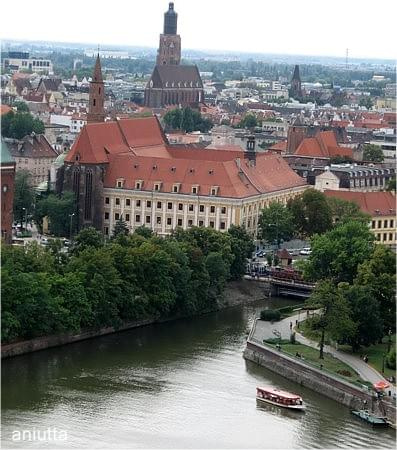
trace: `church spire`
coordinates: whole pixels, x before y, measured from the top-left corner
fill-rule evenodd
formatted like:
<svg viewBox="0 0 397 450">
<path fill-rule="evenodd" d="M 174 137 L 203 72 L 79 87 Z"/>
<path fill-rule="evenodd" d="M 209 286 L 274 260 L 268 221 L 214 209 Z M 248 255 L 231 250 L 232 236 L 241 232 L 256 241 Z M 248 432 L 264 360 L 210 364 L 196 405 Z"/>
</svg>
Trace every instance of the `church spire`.
<svg viewBox="0 0 397 450">
<path fill-rule="evenodd" d="M 177 33 L 177 14 L 174 10 L 174 3 L 170 1 L 168 10 L 164 15 L 164 30 L 163 34 L 168 35 L 176 35 Z"/>
<path fill-rule="evenodd" d="M 94 69 L 92 80 L 90 83 L 89 94 L 89 107 L 87 117 L 87 123 L 100 122 L 104 122 L 105 117 L 104 104 L 104 86 L 100 61 L 99 52 L 98 53 Z"/>
<path fill-rule="evenodd" d="M 174 3 L 170 1 L 168 11 L 164 15 L 164 25 L 163 34 L 160 35 L 160 43 L 157 55 L 156 65 L 179 65 L 181 58 L 181 39 L 177 32 L 177 14 L 174 9 Z"/>
</svg>

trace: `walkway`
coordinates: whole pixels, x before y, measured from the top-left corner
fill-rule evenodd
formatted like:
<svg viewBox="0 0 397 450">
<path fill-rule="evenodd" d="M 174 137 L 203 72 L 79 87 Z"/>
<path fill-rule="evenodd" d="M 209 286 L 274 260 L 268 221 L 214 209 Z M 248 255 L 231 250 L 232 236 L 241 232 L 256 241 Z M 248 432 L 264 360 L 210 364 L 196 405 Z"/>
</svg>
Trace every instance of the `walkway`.
<svg viewBox="0 0 397 450">
<path fill-rule="evenodd" d="M 264 339 L 274 338 L 277 337 L 272 331 L 281 332 L 281 339 L 289 339 L 291 333 L 290 324 L 296 325 L 297 321 L 300 322 L 306 319 L 306 312 L 301 312 L 278 322 L 273 323 L 262 321 L 257 321 L 255 332 L 253 337 L 262 343 Z M 324 352 L 332 355 L 353 368 L 360 376 L 364 380 L 375 383 L 381 380 L 387 381 L 381 374 L 361 359 L 358 356 L 340 351 L 328 345 L 324 345 Z M 295 327 L 296 339 L 297 341 L 305 345 L 315 348 L 319 348 L 318 342 L 308 339 L 299 333 L 298 333 Z M 386 390 L 392 390 L 392 395 L 396 393 L 396 388 L 392 386 Z"/>
</svg>

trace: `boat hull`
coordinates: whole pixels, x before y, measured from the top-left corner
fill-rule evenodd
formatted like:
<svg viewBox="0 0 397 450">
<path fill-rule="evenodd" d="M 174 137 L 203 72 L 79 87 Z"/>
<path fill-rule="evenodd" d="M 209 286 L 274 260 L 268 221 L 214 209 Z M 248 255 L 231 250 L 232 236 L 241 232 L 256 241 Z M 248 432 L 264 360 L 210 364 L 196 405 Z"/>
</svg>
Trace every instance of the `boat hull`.
<svg viewBox="0 0 397 450">
<path fill-rule="evenodd" d="M 381 417 L 377 417 L 365 411 L 356 411 L 355 410 L 351 411 L 351 413 L 363 421 L 374 427 L 387 427 L 390 425 L 389 424 L 386 419 L 385 419 Z"/>
<path fill-rule="evenodd" d="M 298 411 L 304 411 L 305 409 L 305 405 L 287 405 L 272 401 L 272 400 L 256 396 L 258 397 L 256 397 L 257 401 L 258 401 L 270 404 L 276 406 L 286 409 Z"/>
</svg>

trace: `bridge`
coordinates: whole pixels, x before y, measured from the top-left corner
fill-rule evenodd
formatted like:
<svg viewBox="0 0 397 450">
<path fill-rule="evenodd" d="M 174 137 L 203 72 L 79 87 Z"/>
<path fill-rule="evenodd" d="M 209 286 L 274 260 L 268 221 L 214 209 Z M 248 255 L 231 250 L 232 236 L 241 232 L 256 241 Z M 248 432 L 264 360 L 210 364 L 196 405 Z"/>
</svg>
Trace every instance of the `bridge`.
<svg viewBox="0 0 397 450">
<path fill-rule="evenodd" d="M 280 278 L 272 276 L 261 276 L 257 277 L 249 275 L 245 275 L 244 278 L 248 280 L 251 280 L 268 284 L 270 288 L 271 295 L 282 296 L 291 296 L 303 298 L 308 298 L 315 286 L 315 284 L 306 282 L 289 279 Z"/>
</svg>

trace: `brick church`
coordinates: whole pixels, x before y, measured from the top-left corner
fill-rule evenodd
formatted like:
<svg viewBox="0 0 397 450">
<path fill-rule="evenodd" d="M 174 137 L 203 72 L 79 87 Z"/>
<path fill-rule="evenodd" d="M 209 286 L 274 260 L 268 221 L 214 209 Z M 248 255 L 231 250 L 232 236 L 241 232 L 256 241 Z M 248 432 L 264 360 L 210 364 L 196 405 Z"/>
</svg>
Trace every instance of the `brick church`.
<svg viewBox="0 0 397 450">
<path fill-rule="evenodd" d="M 160 36 L 160 40 L 156 63 L 151 77 L 145 89 L 145 106 L 152 108 L 160 108 L 169 105 L 196 106 L 200 103 L 204 103 L 204 97 L 203 84 L 197 66 L 193 65 L 181 65 L 181 39 L 177 32 L 177 13 L 175 12 L 173 3 L 169 3 L 169 9 L 164 15 L 164 27 L 163 32 Z"/>
</svg>

